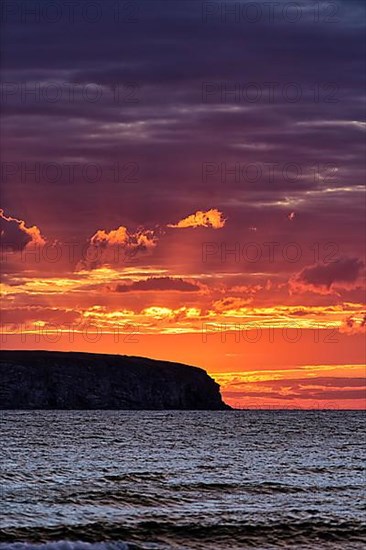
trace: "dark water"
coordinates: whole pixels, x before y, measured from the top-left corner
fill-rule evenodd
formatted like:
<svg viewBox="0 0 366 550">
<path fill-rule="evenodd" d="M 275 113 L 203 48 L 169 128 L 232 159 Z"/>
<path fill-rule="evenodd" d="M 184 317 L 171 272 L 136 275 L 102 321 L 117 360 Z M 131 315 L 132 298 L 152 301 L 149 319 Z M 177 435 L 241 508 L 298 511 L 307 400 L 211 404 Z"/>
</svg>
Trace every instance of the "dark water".
<svg viewBox="0 0 366 550">
<path fill-rule="evenodd" d="M 2 437 L 2 478 L 0 548 L 107 550 L 136 549 L 276 549 L 316 550 L 361 549 L 365 540 L 365 472 L 363 468 L 364 414 L 359 412 L 249 411 L 199 412 L 26 412 L 0 412 Z"/>
</svg>

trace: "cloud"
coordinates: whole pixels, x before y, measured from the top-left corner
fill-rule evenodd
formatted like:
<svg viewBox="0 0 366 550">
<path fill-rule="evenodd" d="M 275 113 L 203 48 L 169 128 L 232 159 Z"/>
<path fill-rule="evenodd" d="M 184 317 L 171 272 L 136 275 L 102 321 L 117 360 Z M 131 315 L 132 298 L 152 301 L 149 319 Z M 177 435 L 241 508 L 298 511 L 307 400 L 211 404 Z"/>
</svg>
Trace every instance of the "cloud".
<svg viewBox="0 0 366 550">
<path fill-rule="evenodd" d="M 27 227 L 24 221 L 4 214 L 4 210 L 0 209 L 0 225 L 1 245 L 4 247 L 9 248 L 15 251 L 21 251 L 30 244 L 41 245 L 45 245 L 46 241 L 44 237 L 41 234 L 40 229 L 36 226 Z"/>
<path fill-rule="evenodd" d="M 199 319 L 202 313 L 199 308 L 192 307 L 188 307 L 184 306 L 176 309 L 172 309 L 168 307 L 155 306 L 151 306 L 142 310 L 141 314 L 151 319 L 153 319 L 154 323 L 158 323 L 162 321 L 168 321 L 168 323 L 172 323 L 182 321 L 188 321 L 194 319 Z M 173 327 L 173 331 L 175 331 L 177 327 Z"/>
<path fill-rule="evenodd" d="M 157 278 L 149 278 L 145 280 L 135 282 L 131 284 L 120 284 L 116 286 L 115 291 L 124 293 L 126 292 L 139 291 L 168 291 L 191 292 L 196 292 L 200 290 L 200 286 L 196 283 L 181 278 L 163 277 L 159 277 Z"/>
<path fill-rule="evenodd" d="M 303 291 L 310 290 L 317 291 L 318 288 L 321 291 L 328 291 L 335 286 L 347 288 L 355 284 L 361 274 L 364 264 L 360 259 L 354 258 L 343 257 L 334 262 L 326 264 L 318 263 L 304 268 L 295 278 L 290 281 L 290 287 L 292 290 Z"/>
<path fill-rule="evenodd" d="M 47 328 L 57 330 L 63 327 L 70 327 L 70 324 L 76 324 L 80 318 L 80 313 L 73 309 L 67 309 L 60 307 L 44 307 L 30 305 L 21 307 L 2 308 L 1 317 L 1 326 L 8 329 L 10 326 L 17 327 L 24 330 L 35 327 L 39 329 Z"/>
<path fill-rule="evenodd" d="M 235 297 L 226 297 L 226 298 L 214 302 L 213 307 L 216 312 L 220 312 L 222 313 L 226 312 L 235 314 L 237 312 L 242 308 L 246 308 L 248 304 L 252 303 L 253 299 L 251 298 L 244 299 Z"/>
<path fill-rule="evenodd" d="M 99 230 L 91 237 L 90 242 L 92 245 L 101 246 L 124 244 L 128 242 L 128 232 L 126 227 L 120 226 L 118 229 L 107 232 L 104 230 Z"/>
<path fill-rule="evenodd" d="M 90 238 L 90 244 L 96 246 L 103 248 L 117 245 L 122 247 L 131 254 L 134 254 L 139 251 L 145 251 L 154 248 L 157 243 L 157 237 L 153 230 L 148 230 L 140 229 L 134 233 L 129 233 L 126 227 L 121 226 L 115 230 L 108 232 L 104 230 L 99 230 Z"/>
<path fill-rule="evenodd" d="M 364 333 L 366 328 L 366 311 L 362 317 L 348 317 L 343 323 L 339 329 L 341 333 L 349 334 L 350 335 Z"/>
<path fill-rule="evenodd" d="M 331 390 L 320 389 L 315 391 L 303 392 L 299 391 L 295 393 L 287 394 L 281 391 L 276 392 L 271 390 L 267 391 L 247 392 L 228 392 L 222 391 L 224 399 L 231 398 L 241 399 L 248 398 L 254 398 L 277 399 L 295 403 L 299 400 L 334 401 L 333 407 L 330 407 L 331 403 L 327 403 L 326 408 L 339 408 L 337 401 L 342 399 L 355 400 L 360 400 L 364 403 L 366 397 L 366 393 L 365 389 L 349 389 L 341 390 L 339 389 Z"/>
<path fill-rule="evenodd" d="M 168 224 L 167 228 L 168 227 L 173 228 L 189 228 L 206 227 L 210 227 L 216 229 L 220 229 L 224 227 L 226 220 L 223 215 L 219 210 L 215 209 L 211 209 L 207 211 L 199 211 L 181 220 L 176 224 Z"/>
<path fill-rule="evenodd" d="M 313 376 L 315 377 L 288 379 L 284 378 L 279 380 L 269 380 L 250 382 L 245 381 L 233 382 L 227 385 L 222 394 L 226 397 L 241 399 L 250 398 L 256 398 L 277 399 L 289 401 L 302 400 L 327 400 L 354 399 L 365 399 L 366 381 L 364 377 L 353 377 Z"/>
<path fill-rule="evenodd" d="M 246 312 L 242 303 L 226 302 L 217 306 L 244 318 L 287 326 L 295 320 L 305 327 L 319 321 L 341 323 L 341 317 L 355 314 L 341 311 L 342 297 L 335 297 L 334 290 L 298 282 L 300 290 L 315 288 L 316 296 L 288 297 L 283 282 L 315 262 L 311 245 L 318 241 L 342 243 L 342 254 L 361 258 L 364 208 L 361 196 L 364 171 L 363 138 L 358 121 L 362 120 L 365 73 L 363 69 L 364 5 L 361 1 L 339 0 L 341 24 L 328 24 L 326 14 L 314 25 L 312 10 L 301 7 L 301 18 L 293 24 L 281 17 L 281 7 L 275 7 L 275 21 L 269 21 L 264 12 L 257 24 L 230 16 L 224 19 L 219 9 L 207 24 L 202 24 L 202 2 L 139 0 L 138 24 L 116 24 L 114 2 L 100 2 L 103 12 L 96 42 L 95 26 L 81 17 L 80 3 L 76 3 L 75 18 L 66 44 L 63 36 L 70 25 L 64 9 L 59 23 L 41 25 L 30 15 L 25 25 L 16 9 L 4 27 L 3 62 L 5 93 L 3 125 L 4 211 L 20 214 L 19 204 L 27 205 L 27 212 L 37 211 L 36 219 L 26 217 L 60 242 L 78 243 L 71 263 L 68 248 L 59 262 L 29 260 L 40 289 L 32 299 L 67 301 L 68 306 L 114 302 L 117 311 L 123 301 L 150 306 L 151 293 L 107 294 L 106 287 L 128 282 L 118 273 L 101 272 L 105 264 L 146 263 L 152 272 L 124 276 L 130 283 L 153 276 L 200 277 L 214 288 L 205 301 L 198 292 L 182 294 L 206 312 L 216 298 L 216 285 L 223 284 L 217 299 L 237 293 L 244 299 L 251 293 L 229 288 L 243 277 L 242 285 L 273 280 L 273 289 L 259 291 Z M 103 267 L 78 276 L 90 279 L 90 287 L 56 286 L 53 279 L 44 285 L 45 271 L 64 279 L 85 254 L 84 247 L 88 249 L 87 266 Z M 141 233 L 132 243 L 129 235 L 138 227 L 151 228 L 171 222 L 165 245 L 154 247 L 149 236 L 146 243 Z M 216 207 L 229 220 L 221 231 L 212 231 L 213 223 L 199 223 L 196 212 Z M 320 308 L 307 316 L 292 317 L 286 303 L 297 309 L 302 305 L 339 304 L 339 313 Z M 225 243 L 216 242 L 212 261 L 202 262 L 202 242 L 208 233 L 219 238 L 225 232 Z M 295 239 L 304 254 L 298 267 L 283 258 L 284 247 Z M 264 253 L 257 263 L 245 260 L 249 240 Z M 7 268 L 10 272 L 30 271 L 28 262 L 16 263 L 11 252 Z M 157 305 L 175 304 L 177 296 L 162 292 Z M 237 258 L 226 254 L 237 241 L 246 253 Z M 267 242 L 279 243 L 272 264 L 267 255 Z M 298 62 L 294 64 L 289 52 L 296 42 Z M 290 99 L 297 88 L 301 97 L 293 104 Z M 210 311 L 210 320 L 221 320 L 217 311 Z M 242 49 L 243 31 L 251 48 Z M 18 282 L 27 294 L 30 282 Z M 39 0 L 26 0 L 33 11 Z M 39 84 L 42 94 L 24 93 L 35 89 Z M 338 44 L 336 69 L 334 62 L 334 44 Z M 275 83 L 273 100 L 267 83 Z M 61 92 L 58 101 L 51 101 L 55 91 Z M 214 44 L 211 37 L 219 33 L 221 40 Z M 292 223 L 286 216 L 292 212 L 297 213 Z M 8 281 L 24 281 L 14 274 Z M 169 48 L 161 48 L 162 35 Z M 16 228 L 24 240 L 30 236 Z M 121 52 L 121 27 L 125 32 Z M 60 171 L 60 181 L 50 181 Z M 19 304 L 28 299 L 17 294 Z M 326 85 L 337 82 L 337 91 Z M 136 82 L 136 90 L 125 85 Z M 187 34 L 192 38 L 187 49 Z"/>
<path fill-rule="evenodd" d="M 135 232 L 131 233 L 125 226 L 120 226 L 116 229 L 108 232 L 104 230 L 99 230 L 90 238 L 89 245 L 84 258 L 78 266 L 78 270 L 87 269 L 94 269 L 104 265 L 111 265 L 120 263 L 132 258 L 141 253 L 145 253 L 152 250 L 156 247 L 158 240 L 158 236 L 154 230 L 140 228 Z"/>
</svg>

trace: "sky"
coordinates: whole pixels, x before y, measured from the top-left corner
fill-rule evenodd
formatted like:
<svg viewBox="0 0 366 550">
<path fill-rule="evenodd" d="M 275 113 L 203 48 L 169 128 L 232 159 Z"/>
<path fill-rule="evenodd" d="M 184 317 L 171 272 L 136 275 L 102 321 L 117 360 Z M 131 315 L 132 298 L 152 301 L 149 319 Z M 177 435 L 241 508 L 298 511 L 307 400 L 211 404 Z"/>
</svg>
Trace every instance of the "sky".
<svg viewBox="0 0 366 550">
<path fill-rule="evenodd" d="M 2 346 L 6 348 L 76 350 L 146 356 L 197 365 L 206 369 L 220 384 L 225 401 L 238 408 L 365 408 L 365 196 L 364 192 L 365 136 L 365 4 L 354 0 L 314 3 L 175 0 L 2 2 L 1 166 Z"/>
</svg>

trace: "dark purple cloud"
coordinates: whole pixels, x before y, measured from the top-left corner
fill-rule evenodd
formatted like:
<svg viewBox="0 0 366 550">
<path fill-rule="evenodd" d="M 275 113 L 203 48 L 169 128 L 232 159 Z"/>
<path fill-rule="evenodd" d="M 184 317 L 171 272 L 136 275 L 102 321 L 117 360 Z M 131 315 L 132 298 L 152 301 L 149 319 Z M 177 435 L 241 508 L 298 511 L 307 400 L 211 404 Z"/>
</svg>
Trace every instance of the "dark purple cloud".
<svg viewBox="0 0 366 550">
<path fill-rule="evenodd" d="M 355 283 L 361 274 L 364 264 L 363 262 L 357 258 L 340 258 L 336 261 L 328 264 L 318 264 L 304 268 L 298 276 L 298 281 L 307 285 L 311 285 L 317 287 L 326 287 L 328 290 L 333 284 L 340 283 Z"/>
<path fill-rule="evenodd" d="M 139 281 L 129 284 L 117 285 L 114 291 L 123 293 L 135 291 L 139 292 L 142 291 L 167 291 L 190 292 L 196 292 L 200 290 L 199 286 L 193 282 L 181 279 L 182 278 L 162 277 L 157 277 Z"/>
</svg>

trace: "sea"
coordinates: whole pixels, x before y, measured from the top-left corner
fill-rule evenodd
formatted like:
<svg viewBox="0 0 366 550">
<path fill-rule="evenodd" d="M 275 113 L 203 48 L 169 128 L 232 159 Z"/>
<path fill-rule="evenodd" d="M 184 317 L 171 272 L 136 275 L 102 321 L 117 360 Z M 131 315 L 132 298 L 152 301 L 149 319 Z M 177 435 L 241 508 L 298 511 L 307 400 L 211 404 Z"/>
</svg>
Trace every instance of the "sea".
<svg viewBox="0 0 366 550">
<path fill-rule="evenodd" d="M 354 411 L 321 411 L 234 410 L 213 412 L 191 411 L 0 411 L 1 431 L 1 491 L 0 550 L 169 550 L 173 549 L 222 550 L 256 549 L 347 550 L 365 548 L 366 539 L 365 468 L 365 413 Z"/>
</svg>

